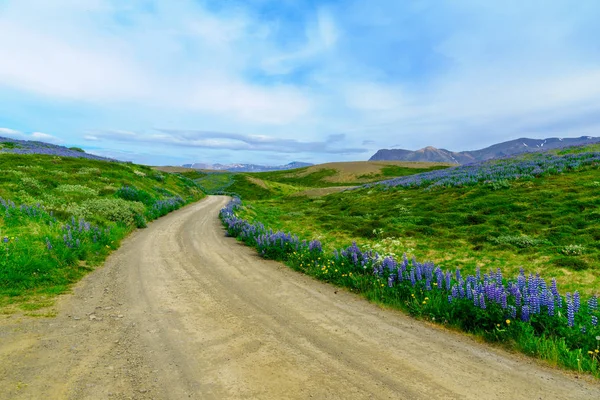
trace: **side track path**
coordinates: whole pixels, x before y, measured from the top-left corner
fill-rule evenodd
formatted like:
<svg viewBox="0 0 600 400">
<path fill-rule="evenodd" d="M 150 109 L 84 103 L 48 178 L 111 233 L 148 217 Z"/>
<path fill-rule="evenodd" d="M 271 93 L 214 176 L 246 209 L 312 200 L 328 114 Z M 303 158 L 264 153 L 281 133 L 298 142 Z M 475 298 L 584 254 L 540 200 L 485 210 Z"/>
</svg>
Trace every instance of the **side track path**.
<svg viewBox="0 0 600 400">
<path fill-rule="evenodd" d="M 278 263 L 260 259 L 254 251 L 225 236 L 216 214 L 229 200 L 225 197 L 211 197 L 158 220 L 129 237 L 104 265 L 77 285 L 73 295 L 64 296 L 58 303 L 58 318 L 41 319 L 0 316 L 0 399 L 373 399 L 600 399 L 600 385 L 543 367 L 528 359 L 485 346 L 458 334 L 450 333 L 389 310 L 384 310 L 353 295 L 303 276 Z"/>
</svg>

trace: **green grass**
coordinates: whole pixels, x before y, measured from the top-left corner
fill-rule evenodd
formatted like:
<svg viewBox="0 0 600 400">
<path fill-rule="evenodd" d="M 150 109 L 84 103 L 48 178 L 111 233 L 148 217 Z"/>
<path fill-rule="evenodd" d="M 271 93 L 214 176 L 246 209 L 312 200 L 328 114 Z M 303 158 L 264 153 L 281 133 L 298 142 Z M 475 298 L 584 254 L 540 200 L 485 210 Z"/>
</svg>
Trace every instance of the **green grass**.
<svg viewBox="0 0 600 400">
<path fill-rule="evenodd" d="M 208 194 L 213 194 L 227 191 L 229 187 L 233 184 L 233 180 L 234 174 L 227 172 L 210 172 L 201 177 L 193 178 L 198 185 Z"/>
<path fill-rule="evenodd" d="M 178 175 L 159 172 L 140 165 L 41 155 L 0 154 L 0 198 L 14 202 L 18 207 L 7 207 L 0 204 L 0 269 L 0 308 L 9 304 L 17 304 L 28 310 L 36 308 L 36 304 L 64 292 L 75 282 L 102 262 L 110 252 L 118 247 L 121 240 L 136 227 L 145 227 L 146 223 L 182 205 L 202 198 L 204 194 L 192 180 Z"/>
<path fill-rule="evenodd" d="M 251 174 L 252 176 L 265 181 L 271 181 L 301 187 L 325 187 L 332 186 L 332 183 L 324 180 L 326 178 L 336 176 L 337 170 L 328 168 L 321 169 L 311 173 L 305 174 L 310 167 L 301 168 L 292 170 L 276 171 L 253 173 Z M 341 183 L 339 184 L 351 186 L 356 183 L 351 182 Z"/>
<path fill-rule="evenodd" d="M 403 163 L 414 166 L 410 167 L 390 164 L 386 166 L 385 162 L 372 163 L 368 162 L 338 163 L 326 164 L 289 170 L 252 173 L 245 173 L 229 174 L 225 183 L 220 182 L 209 189 L 208 193 L 224 192 L 237 195 L 246 200 L 263 200 L 288 197 L 292 195 L 302 195 L 302 192 L 312 189 L 321 189 L 333 187 L 355 186 L 388 178 L 404 176 L 440 169 L 448 168 L 446 166 L 432 165 L 425 168 L 415 167 L 421 165 L 414 163 Z M 206 182 L 213 178 L 206 177 L 196 180 L 208 190 Z M 376 170 L 376 173 L 364 173 L 360 171 Z M 224 180 L 224 176 L 219 177 Z"/>
<path fill-rule="evenodd" d="M 13 142 L 8 142 L 8 141 L 6 142 L 0 142 L 0 150 L 3 149 L 12 149 L 19 148 L 20 146 Z"/>
<path fill-rule="evenodd" d="M 597 310 L 582 300 L 582 309 L 575 317 L 574 327 L 569 326 L 567 319 L 568 310 L 565 302 L 549 315 L 544 308 L 539 314 L 532 315 L 530 321 L 521 321 L 519 316 L 514 318 L 497 302 L 488 298 L 487 307 L 481 308 L 474 305 L 472 299 L 455 297 L 449 302 L 449 284 L 432 277 L 428 287 L 426 275 L 416 276 L 417 281 L 411 283 L 409 277 L 415 270 L 415 262 L 411 264 L 403 274 L 404 279 L 399 282 L 397 269 L 388 270 L 389 265 L 381 264 L 370 256 L 365 260 L 358 249 L 338 253 L 322 252 L 316 243 L 308 244 L 292 237 L 285 238 L 260 224 L 252 226 L 236 217 L 243 208 L 235 206 L 221 215 L 228 234 L 255 248 L 262 257 L 282 261 L 292 268 L 320 280 L 339 286 L 379 304 L 403 310 L 410 315 L 455 329 L 471 333 L 489 342 L 499 343 L 503 346 L 544 360 L 553 365 L 591 374 L 600 379 L 600 327 L 594 326 L 591 315 L 600 316 Z M 449 278 L 456 289 L 459 274 L 451 270 Z M 517 305 L 515 298 L 507 298 L 508 307 Z M 481 278 L 469 277 L 477 280 L 483 285 Z M 374 268 L 380 268 L 377 273 L 372 272 Z M 495 273 L 491 280 L 497 279 Z M 409 275 L 408 268 L 413 269 Z"/>
<path fill-rule="evenodd" d="M 521 266 L 527 270 L 541 273 L 545 277 L 556 277 L 564 290 L 571 291 L 577 289 L 588 294 L 599 291 L 600 283 L 600 199 L 598 195 L 600 176 L 597 165 L 575 172 L 512 183 L 509 188 L 497 190 L 483 186 L 477 186 L 430 191 L 416 188 L 382 191 L 375 188 L 354 190 L 314 199 L 303 197 L 269 198 L 265 194 L 260 197 L 244 197 L 247 208 L 242 216 L 257 220 L 274 229 L 295 232 L 306 238 L 321 238 L 330 250 L 356 241 L 382 253 L 400 255 L 404 252 L 421 260 L 431 260 L 449 268 L 461 267 L 470 272 L 480 265 L 483 270 L 501 268 L 509 276 L 516 274 Z"/>
<path fill-rule="evenodd" d="M 412 164 L 412 167 L 390 164 L 386 165 L 385 161 L 376 163 L 362 162 L 334 163 L 301 168 L 292 170 L 275 171 L 254 173 L 249 173 L 248 175 L 265 181 L 274 182 L 295 186 L 301 188 L 324 188 L 334 186 L 355 186 L 384 179 L 411 175 L 435 170 L 448 168 L 447 165 L 432 165 L 421 168 L 420 164 L 407 162 L 402 164 Z M 378 172 L 360 172 L 374 169 Z"/>
</svg>

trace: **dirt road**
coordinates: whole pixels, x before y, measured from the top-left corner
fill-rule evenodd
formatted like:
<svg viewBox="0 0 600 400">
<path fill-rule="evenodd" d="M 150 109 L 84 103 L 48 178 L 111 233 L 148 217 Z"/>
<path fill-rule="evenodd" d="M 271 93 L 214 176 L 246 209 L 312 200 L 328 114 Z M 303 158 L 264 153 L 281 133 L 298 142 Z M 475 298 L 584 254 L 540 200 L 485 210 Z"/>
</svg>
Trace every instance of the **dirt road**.
<svg viewBox="0 0 600 400">
<path fill-rule="evenodd" d="M 132 235 L 104 266 L 85 278 L 71 294 L 59 300 L 57 318 L 0 317 L 0 399 L 12 399 L 414 399 L 600 399 L 600 385 L 545 368 L 525 358 L 489 348 L 463 336 L 437 329 L 392 311 L 383 310 L 351 294 L 312 280 L 277 263 L 259 259 L 251 249 L 225 237 L 216 213 L 228 200 L 223 197 L 212 197 L 164 217 Z"/>
</svg>

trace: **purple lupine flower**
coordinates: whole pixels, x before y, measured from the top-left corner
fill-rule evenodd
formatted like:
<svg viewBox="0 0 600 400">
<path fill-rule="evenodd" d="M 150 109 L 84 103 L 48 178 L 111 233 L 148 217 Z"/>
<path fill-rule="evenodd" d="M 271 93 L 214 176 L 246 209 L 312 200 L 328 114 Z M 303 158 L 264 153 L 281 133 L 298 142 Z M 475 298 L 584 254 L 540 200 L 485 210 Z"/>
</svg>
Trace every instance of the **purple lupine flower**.
<svg viewBox="0 0 600 400">
<path fill-rule="evenodd" d="M 578 291 L 575 291 L 573 294 L 573 299 L 574 313 L 576 313 L 579 311 L 580 307 L 580 295 Z"/>
<path fill-rule="evenodd" d="M 452 303 L 453 297 L 452 295 L 448 295 L 448 303 Z"/>
<path fill-rule="evenodd" d="M 515 297 L 515 302 L 516 306 L 520 307 L 522 304 L 522 297 L 521 290 L 516 286 L 515 285 L 516 290 L 514 295 Z"/>
<path fill-rule="evenodd" d="M 591 313 L 595 311 L 597 309 L 598 305 L 598 300 L 596 296 L 597 295 L 592 295 L 592 296 L 588 301 L 588 312 Z"/>
<path fill-rule="evenodd" d="M 500 300 L 500 302 L 502 309 L 506 309 L 508 307 L 507 300 L 507 295 L 504 291 L 501 295 Z"/>
<path fill-rule="evenodd" d="M 545 301 L 548 311 L 548 315 L 550 316 L 554 316 L 555 310 L 554 296 L 553 295 L 550 291 L 546 291 L 546 301 Z"/>
<path fill-rule="evenodd" d="M 388 287 L 393 287 L 394 277 L 394 275 L 389 275 L 388 280 Z"/>
<path fill-rule="evenodd" d="M 416 285 L 415 272 L 415 268 L 411 268 L 409 275 L 410 281 L 412 286 L 414 286 Z"/>
<path fill-rule="evenodd" d="M 321 253 L 322 251 L 322 246 L 320 241 L 318 240 L 311 240 L 308 246 L 308 250 L 311 252 L 316 252 Z"/>
<path fill-rule="evenodd" d="M 521 311 L 521 317 L 522 321 L 527 322 L 529 321 L 530 317 L 530 310 L 528 305 L 523 305 Z"/>
<path fill-rule="evenodd" d="M 569 328 L 574 326 L 574 321 L 575 309 L 573 301 L 571 299 L 570 293 L 567 293 L 567 297 L 566 301 L 567 305 L 567 318 Z"/>
<path fill-rule="evenodd" d="M 526 287 L 526 280 L 524 275 L 522 274 L 520 274 L 517 279 L 517 286 L 520 292 L 523 293 Z M 523 271 L 521 268 L 521 272 L 523 272 Z"/>
<path fill-rule="evenodd" d="M 461 279 L 458 283 L 459 294 L 460 298 L 465 298 L 465 292 L 464 285 L 464 281 Z"/>
<path fill-rule="evenodd" d="M 598 324 L 598 317 L 594 316 L 591 317 L 591 322 L 592 326 L 596 327 Z"/>
<path fill-rule="evenodd" d="M 437 288 L 440 290 L 444 289 L 443 288 L 444 275 L 440 268 L 438 267 L 435 272 L 437 283 Z"/>
<path fill-rule="evenodd" d="M 511 318 L 515 319 L 517 311 L 515 306 L 509 305 L 508 308 L 509 314 Z"/>
<path fill-rule="evenodd" d="M 539 314 L 541 309 L 541 303 L 539 295 L 535 294 L 530 297 L 530 311 L 534 314 Z"/>
<path fill-rule="evenodd" d="M 483 293 L 480 296 L 480 308 L 485 310 L 486 309 L 485 296 Z"/>
<path fill-rule="evenodd" d="M 451 273 L 452 272 L 448 271 L 446 273 L 445 279 L 446 277 L 446 290 L 450 290 L 451 286 Z"/>
</svg>

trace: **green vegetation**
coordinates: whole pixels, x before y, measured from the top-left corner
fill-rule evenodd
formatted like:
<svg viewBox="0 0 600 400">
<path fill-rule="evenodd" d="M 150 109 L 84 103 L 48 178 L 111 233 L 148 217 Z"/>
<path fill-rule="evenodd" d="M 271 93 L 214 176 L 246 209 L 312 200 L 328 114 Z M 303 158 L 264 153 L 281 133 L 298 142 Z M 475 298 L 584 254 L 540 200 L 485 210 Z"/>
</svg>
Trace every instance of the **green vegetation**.
<svg viewBox="0 0 600 400">
<path fill-rule="evenodd" d="M 227 172 L 212 172 L 206 173 L 204 177 L 195 178 L 195 182 L 200 186 L 205 193 L 210 194 L 222 193 L 227 191 L 229 187 L 233 184 L 234 180 L 234 174 Z"/>
<path fill-rule="evenodd" d="M 13 142 L 10 142 L 6 141 L 4 142 L 0 142 L 0 149 L 15 149 L 20 147 L 19 145 Z"/>
<path fill-rule="evenodd" d="M 332 186 L 332 183 L 325 180 L 325 178 L 336 176 L 337 170 L 330 168 L 324 168 L 310 171 L 309 167 L 306 167 L 293 170 L 275 171 L 255 173 L 251 175 L 264 181 L 270 181 L 303 187 L 323 187 Z M 347 182 L 339 184 L 351 186 L 357 184 L 354 182 Z"/>
<path fill-rule="evenodd" d="M 78 147 L 70 147 L 67 149 L 75 151 L 82 153 L 86 153 L 85 152 L 82 148 Z"/>
<path fill-rule="evenodd" d="M 189 170 L 191 171 L 179 172 L 177 173 L 189 179 L 196 180 L 206 177 L 209 174 L 198 170 Z"/>
<path fill-rule="evenodd" d="M 305 241 L 292 234 L 272 230 L 259 222 L 251 223 L 237 216 L 242 209 L 239 199 L 235 199 L 220 212 L 228 234 L 255 248 L 262 257 L 282 261 L 294 269 L 359 294 L 372 301 L 400 309 L 417 317 L 472 333 L 490 342 L 498 342 L 509 348 L 546 360 L 551 363 L 582 372 L 589 372 L 600 378 L 600 313 L 597 296 L 593 296 L 584 301 L 578 292 L 561 294 L 555 280 L 549 282 L 538 276 L 521 271 L 513 277 L 503 275 L 500 269 L 485 272 L 478 269 L 474 274 L 467 275 L 459 269 L 443 269 L 430 262 L 421 263 L 414 258 L 410 262 L 407 257 L 381 256 L 372 250 L 362 249 L 355 244 L 332 252 L 324 251 L 320 240 Z"/>
<path fill-rule="evenodd" d="M 489 184 L 429 191 L 418 188 L 397 187 L 392 189 L 364 188 L 330 195 L 320 198 L 295 197 L 275 198 L 259 197 L 260 201 L 246 201 L 247 208 L 242 217 L 260 221 L 273 229 L 294 232 L 305 238 L 322 238 L 330 250 L 356 241 L 383 254 L 390 254 L 415 256 L 419 259 L 432 260 L 447 267 L 460 267 L 471 273 L 478 266 L 486 270 L 500 268 L 508 275 L 516 274 L 521 266 L 547 277 L 555 277 L 566 290 L 579 290 L 589 294 L 600 288 L 600 198 L 598 194 L 598 166 L 594 165 L 572 172 L 513 182 L 506 188 L 501 189 Z"/>
<path fill-rule="evenodd" d="M 230 235 L 256 248 L 263 257 L 281 260 L 294 269 L 360 294 L 370 300 L 403 310 L 411 315 L 462 330 L 563 367 L 600 376 L 600 316 L 597 304 L 600 284 L 600 145 L 558 150 L 542 154 L 527 154 L 512 159 L 398 179 L 389 182 L 311 198 L 302 191 L 286 196 L 260 191 L 259 196 L 244 182 L 244 205 L 235 202 L 221 213 Z"/>
<path fill-rule="evenodd" d="M 139 165 L 43 155 L 0 154 L 0 260 L 0 308 L 12 304 L 26 310 L 35 309 L 48 302 L 47 297 L 64 292 L 74 282 L 103 261 L 110 252 L 118 247 L 121 240 L 136 227 L 145 227 L 148 222 L 184 205 L 205 196 L 192 180 L 173 174 L 167 174 Z"/>
<path fill-rule="evenodd" d="M 355 186 L 394 177 L 399 177 L 448 168 L 448 165 L 443 165 L 432 163 L 383 162 L 361 162 L 331 163 L 290 170 L 263 172 L 248 174 L 263 181 L 277 182 L 302 188 L 324 188 L 334 186 Z"/>
</svg>

